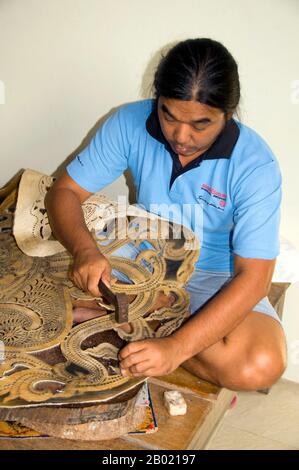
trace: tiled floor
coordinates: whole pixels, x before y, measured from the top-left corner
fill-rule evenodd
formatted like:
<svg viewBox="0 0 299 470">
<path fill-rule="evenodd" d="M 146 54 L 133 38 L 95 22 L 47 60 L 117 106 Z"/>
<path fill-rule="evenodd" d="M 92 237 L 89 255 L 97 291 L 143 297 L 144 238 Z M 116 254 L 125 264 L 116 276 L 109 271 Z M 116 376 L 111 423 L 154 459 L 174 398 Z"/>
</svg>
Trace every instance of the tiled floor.
<svg viewBox="0 0 299 470">
<path fill-rule="evenodd" d="M 224 449 L 228 450 L 233 449 L 254 450 L 299 450 L 299 384 L 282 379 L 270 389 L 270 393 L 266 395 L 256 392 L 238 392 L 238 398 L 236 406 L 228 411 L 222 421 L 219 427 L 208 444 L 206 448 L 211 450 Z"/>
</svg>

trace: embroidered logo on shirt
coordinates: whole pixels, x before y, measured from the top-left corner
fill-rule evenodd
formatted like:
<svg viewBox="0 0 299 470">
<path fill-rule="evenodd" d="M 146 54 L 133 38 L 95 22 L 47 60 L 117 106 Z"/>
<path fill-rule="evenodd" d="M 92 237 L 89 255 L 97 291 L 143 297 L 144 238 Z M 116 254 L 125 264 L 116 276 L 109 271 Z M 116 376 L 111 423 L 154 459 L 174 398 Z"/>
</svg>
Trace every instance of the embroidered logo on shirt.
<svg viewBox="0 0 299 470">
<path fill-rule="evenodd" d="M 202 194 L 198 196 L 198 199 L 201 200 L 209 205 L 214 207 L 222 211 L 224 211 L 224 209 L 226 205 L 226 201 L 227 195 L 218 191 L 215 189 L 204 183 L 201 185 L 201 189 L 207 194 Z"/>
</svg>

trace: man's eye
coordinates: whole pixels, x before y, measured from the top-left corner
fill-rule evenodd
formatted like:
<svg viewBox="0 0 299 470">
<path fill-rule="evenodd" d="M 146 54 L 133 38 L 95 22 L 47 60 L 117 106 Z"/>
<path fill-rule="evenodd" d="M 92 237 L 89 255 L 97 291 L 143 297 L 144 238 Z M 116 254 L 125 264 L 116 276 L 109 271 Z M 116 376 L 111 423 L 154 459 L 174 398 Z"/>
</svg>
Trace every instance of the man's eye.
<svg viewBox="0 0 299 470">
<path fill-rule="evenodd" d="M 199 128 L 194 126 L 194 129 L 197 131 L 203 131 L 206 129 L 204 128 Z"/>
<path fill-rule="evenodd" d="M 175 119 L 171 116 L 167 114 L 165 114 L 165 118 L 168 122 L 169 121 L 173 122 L 174 120 Z"/>
</svg>

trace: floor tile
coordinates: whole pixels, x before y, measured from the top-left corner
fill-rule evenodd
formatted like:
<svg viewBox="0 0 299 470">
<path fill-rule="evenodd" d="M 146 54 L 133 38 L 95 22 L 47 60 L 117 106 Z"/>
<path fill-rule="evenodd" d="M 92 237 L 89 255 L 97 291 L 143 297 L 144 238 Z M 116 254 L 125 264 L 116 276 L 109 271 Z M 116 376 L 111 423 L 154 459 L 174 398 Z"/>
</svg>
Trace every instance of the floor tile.
<svg viewBox="0 0 299 470">
<path fill-rule="evenodd" d="M 227 412 L 220 427 L 216 432 L 210 443 L 208 448 L 235 449 L 299 449 L 299 384 L 282 379 L 271 388 L 270 393 L 266 395 L 256 392 L 238 392 L 238 400 L 236 406 Z"/>
<path fill-rule="evenodd" d="M 296 450 L 296 448 L 274 440 L 245 431 L 224 423 L 220 427 L 215 435 L 211 440 L 207 447 L 208 450 Z"/>
<path fill-rule="evenodd" d="M 282 380 L 272 387 L 268 395 L 264 395 L 257 392 L 238 392 L 238 401 L 236 407 L 228 412 L 224 419 L 226 423 L 252 433 L 283 442 L 292 446 L 299 447 L 299 384 Z"/>
</svg>

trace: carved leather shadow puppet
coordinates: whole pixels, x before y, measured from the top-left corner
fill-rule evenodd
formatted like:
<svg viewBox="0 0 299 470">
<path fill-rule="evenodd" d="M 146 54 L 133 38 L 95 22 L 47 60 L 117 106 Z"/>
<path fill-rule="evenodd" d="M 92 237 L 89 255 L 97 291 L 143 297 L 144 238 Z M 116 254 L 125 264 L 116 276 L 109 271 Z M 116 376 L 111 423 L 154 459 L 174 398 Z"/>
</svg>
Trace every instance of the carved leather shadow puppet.
<svg viewBox="0 0 299 470">
<path fill-rule="evenodd" d="M 51 233 L 44 205 L 44 196 L 54 180 L 50 177 L 28 170 L 23 173 L 20 184 L 17 180 L 14 187 L 0 189 L 0 321 L 0 338 L 5 344 L 4 360 L 0 365 L 0 418 L 35 425 L 35 429 L 61 437 L 84 438 L 87 423 L 97 430 L 97 425 L 115 418 L 125 418 L 129 403 L 133 411 L 138 391 L 146 378 L 125 378 L 120 375 L 117 353 L 127 342 L 145 338 L 168 336 L 188 318 L 189 297 L 184 287 L 192 274 L 199 250 L 194 234 L 186 228 L 159 218 L 133 206 L 121 207 L 101 194 L 95 194 L 82 205 L 88 228 L 92 231 L 100 249 L 109 259 L 113 268 L 127 277 L 130 283 L 126 284 L 112 283 L 113 293 L 124 292 L 130 296 L 129 313 L 130 332 L 125 332 L 115 320 L 114 308 L 102 298 L 94 298 L 76 288 L 67 276 L 73 259 Z M 102 316 L 73 325 L 73 304 L 80 302 L 97 304 L 103 311 Z M 138 248 L 146 237 L 150 249 L 143 250 L 134 260 L 114 255 L 115 250 L 128 245 Z M 161 292 L 174 298 L 173 306 L 153 309 Z M 134 426 L 142 417 L 135 413 Z M 108 438 L 117 436 L 112 433 Z"/>
</svg>

